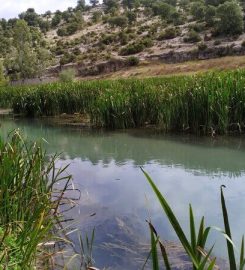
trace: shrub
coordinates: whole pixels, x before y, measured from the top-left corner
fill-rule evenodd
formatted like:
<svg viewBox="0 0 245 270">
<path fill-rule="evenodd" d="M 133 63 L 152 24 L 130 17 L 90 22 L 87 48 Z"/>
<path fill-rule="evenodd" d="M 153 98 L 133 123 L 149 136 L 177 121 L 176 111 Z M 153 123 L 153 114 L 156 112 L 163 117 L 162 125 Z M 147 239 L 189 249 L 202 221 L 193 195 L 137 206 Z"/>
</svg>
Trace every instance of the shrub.
<svg viewBox="0 0 245 270">
<path fill-rule="evenodd" d="M 200 42 L 198 45 L 198 49 L 199 51 L 203 51 L 207 49 L 207 44 L 203 42 Z"/>
<path fill-rule="evenodd" d="M 70 68 L 65 70 L 64 70 L 59 73 L 59 79 L 61 82 L 65 82 L 65 83 L 74 81 L 76 73 L 76 71 L 74 69 Z"/>
<path fill-rule="evenodd" d="M 130 66 L 137 66 L 139 63 L 139 58 L 134 56 L 130 56 L 132 57 L 127 58 L 127 64 Z"/>
<path fill-rule="evenodd" d="M 92 17 L 92 21 L 95 23 L 99 22 L 102 18 L 102 12 L 100 11 L 95 11 L 94 13 L 93 11 Z"/>
<path fill-rule="evenodd" d="M 171 13 L 173 13 L 175 10 L 176 9 L 172 6 L 166 3 L 162 2 L 156 2 L 152 7 L 154 15 L 158 15 L 162 18 L 164 19 L 168 19 L 170 17 Z"/>
<path fill-rule="evenodd" d="M 136 42 L 131 44 L 130 44 L 125 47 L 121 49 L 120 54 L 123 55 L 129 55 L 136 54 L 143 51 L 145 48 L 145 46 L 141 43 Z"/>
<path fill-rule="evenodd" d="M 205 28 L 205 24 L 203 23 L 195 23 L 190 25 L 189 26 L 189 30 L 194 30 L 196 32 L 202 32 Z"/>
<path fill-rule="evenodd" d="M 114 42 L 115 42 L 116 38 L 116 36 L 112 34 L 108 34 L 108 35 L 103 36 L 100 41 L 102 44 L 109 45 Z"/>
<path fill-rule="evenodd" d="M 127 26 L 128 22 L 128 18 L 125 16 L 114 16 L 116 17 L 112 17 L 108 19 L 108 23 L 113 27 L 118 27 L 125 28 Z"/>
<path fill-rule="evenodd" d="M 126 45 L 128 43 L 129 39 L 128 33 L 127 35 L 125 32 L 120 32 L 118 36 L 119 40 L 121 45 Z"/>
<path fill-rule="evenodd" d="M 125 47 L 121 49 L 120 54 L 123 55 L 129 55 L 136 54 L 143 51 L 145 48 L 149 48 L 149 47 L 153 46 L 153 44 L 152 40 L 148 38 L 145 38 L 141 40 L 128 45 Z"/>
<path fill-rule="evenodd" d="M 219 40 L 215 40 L 214 43 L 215 47 L 216 46 L 221 44 L 221 41 Z"/>
<path fill-rule="evenodd" d="M 169 28 L 166 28 L 164 32 L 159 34 L 158 39 L 159 40 L 171 39 L 175 38 L 178 34 L 178 30 L 177 32 L 176 28 L 172 27 L 167 27 Z"/>
<path fill-rule="evenodd" d="M 190 12 L 194 19 L 197 20 L 202 20 L 204 18 L 205 12 L 205 7 L 203 2 L 201 1 L 196 1 L 191 4 L 191 8 Z"/>
<path fill-rule="evenodd" d="M 219 33 L 227 35 L 233 35 L 240 34 L 242 33 L 244 28 L 243 15 L 242 11 L 240 7 L 237 2 L 233 1 L 228 1 L 223 4 L 218 6 L 217 11 L 217 17 L 219 18 L 218 29 Z"/>
<path fill-rule="evenodd" d="M 196 31 L 192 30 L 191 31 L 190 30 L 184 38 L 184 42 L 188 42 L 193 43 L 201 41 L 201 37 L 200 36 Z"/>
<path fill-rule="evenodd" d="M 70 63 L 74 61 L 76 57 L 75 56 L 73 53 L 70 53 L 66 52 L 60 60 L 60 65 L 64 65 Z"/>
<path fill-rule="evenodd" d="M 205 21 L 207 25 L 208 26 L 212 26 L 214 25 L 214 21 L 216 13 L 216 8 L 213 6 L 209 5 L 206 7 L 205 16 Z"/>
</svg>

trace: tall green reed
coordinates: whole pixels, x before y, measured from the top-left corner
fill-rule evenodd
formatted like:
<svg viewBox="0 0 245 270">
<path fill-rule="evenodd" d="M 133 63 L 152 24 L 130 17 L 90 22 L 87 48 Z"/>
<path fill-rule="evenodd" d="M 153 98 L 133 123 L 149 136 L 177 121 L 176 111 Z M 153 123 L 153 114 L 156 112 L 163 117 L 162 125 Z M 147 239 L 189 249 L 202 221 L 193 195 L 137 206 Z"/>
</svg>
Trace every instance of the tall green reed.
<svg viewBox="0 0 245 270">
<path fill-rule="evenodd" d="M 65 189 L 70 180 L 70 176 L 63 176 L 64 169 L 55 169 L 55 163 L 57 156 L 51 157 L 48 161 L 45 153 L 39 143 L 29 143 L 23 139 L 18 131 L 14 131 L 10 136 L 6 143 L 0 138 L 0 269 L 18 270 L 19 269 L 33 269 L 39 264 L 40 258 L 44 258 L 49 259 L 50 257 L 46 248 L 51 241 L 56 241 L 53 231 L 60 219 L 59 206 L 68 200 L 64 197 Z M 56 183 L 64 180 L 64 189 L 60 190 L 56 190 Z M 59 195 L 54 197 L 54 193 Z"/>
<path fill-rule="evenodd" d="M 92 125 L 109 128 L 125 128 L 142 127 L 148 125 L 153 125 L 166 131 L 176 131 L 209 134 L 219 133 L 223 134 L 230 131 L 245 132 L 245 73 L 243 69 L 234 71 L 214 72 L 195 75 L 139 79 L 85 81 L 69 83 L 56 83 L 32 86 L 10 87 L 0 87 L 0 107 L 12 107 L 15 113 L 27 116 L 53 116 L 65 113 L 69 114 L 80 113 L 89 115 Z"/>
<path fill-rule="evenodd" d="M 214 248 L 214 244 L 208 252 L 206 250 L 206 244 L 211 229 L 215 229 L 222 233 L 226 240 L 226 244 L 230 270 L 244 270 L 245 265 L 244 235 L 242 238 L 239 258 L 237 261 L 235 254 L 236 249 L 232 237 L 227 209 L 223 189 L 226 186 L 221 186 L 221 202 L 224 225 L 224 231 L 215 227 L 205 227 L 204 217 L 202 217 L 198 231 L 196 228 L 196 224 L 191 204 L 189 208 L 190 240 L 185 234 L 178 220 L 170 206 L 153 181 L 149 175 L 142 169 L 145 176 L 148 181 L 161 205 L 164 212 L 181 243 L 181 244 L 193 265 L 193 270 L 211 270 L 216 269 L 216 258 L 211 255 Z M 156 230 L 150 221 L 149 224 L 151 239 L 152 270 L 156 270 L 160 269 L 160 263 L 157 246 L 159 246 L 161 251 L 162 260 L 166 269 L 171 270 L 172 268 L 168 258 L 167 252 L 159 237 Z"/>
</svg>

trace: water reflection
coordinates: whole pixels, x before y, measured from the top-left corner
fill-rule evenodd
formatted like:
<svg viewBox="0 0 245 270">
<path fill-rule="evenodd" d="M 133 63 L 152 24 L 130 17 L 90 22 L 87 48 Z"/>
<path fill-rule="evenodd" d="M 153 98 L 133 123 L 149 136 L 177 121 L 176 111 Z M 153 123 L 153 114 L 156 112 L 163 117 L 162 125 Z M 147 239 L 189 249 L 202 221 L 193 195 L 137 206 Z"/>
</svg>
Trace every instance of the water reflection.
<svg viewBox="0 0 245 270">
<path fill-rule="evenodd" d="M 169 201 L 184 227 L 188 230 L 188 204 L 192 203 L 197 217 L 206 216 L 208 224 L 222 227 L 222 223 L 219 193 L 219 186 L 224 183 L 227 187 L 225 192 L 235 241 L 239 240 L 244 231 L 245 225 L 245 219 L 243 215 L 245 208 L 244 166 L 245 158 L 245 141 L 243 137 L 226 137 L 214 139 L 189 136 L 168 136 L 145 131 L 109 132 L 82 130 L 73 130 L 66 128 L 55 128 L 39 121 L 12 121 L 6 120 L 0 120 L 1 126 L 0 134 L 7 136 L 8 132 L 18 127 L 33 140 L 44 138 L 50 143 L 45 145 L 48 153 L 63 152 L 62 157 L 56 165 L 60 167 L 70 163 L 69 171 L 74 177 L 74 182 L 80 187 L 82 194 L 80 204 L 69 214 L 79 220 L 82 231 L 91 231 L 95 225 L 97 231 L 96 238 L 95 256 L 98 267 L 112 266 L 112 269 L 139 269 L 147 253 L 145 245 L 148 241 L 148 229 L 144 219 L 151 217 L 163 238 L 170 241 L 177 240 L 167 221 L 164 217 L 152 191 L 141 173 L 139 166 L 143 166 L 146 171 L 150 174 Z M 216 242 L 217 247 L 216 253 L 221 256 L 225 256 L 224 249 L 224 241 L 213 232 L 210 243 Z M 176 251 L 175 252 L 183 262 L 184 257 Z M 174 262 L 178 265 L 182 263 L 175 258 Z"/>
<path fill-rule="evenodd" d="M 230 177 L 237 177 L 244 173 L 244 165 L 245 157 L 244 153 L 245 147 L 245 140 L 241 137 L 223 137 L 215 139 L 209 138 L 200 138 L 192 136 L 169 136 L 144 131 L 110 132 L 83 130 L 78 129 L 74 130 L 63 127 L 57 128 L 51 128 L 45 123 L 33 120 L 29 121 L 18 120 L 14 121 L 0 120 L 2 125 L 1 128 L 1 134 L 7 135 L 9 131 L 18 127 L 33 140 L 43 137 L 49 142 L 47 149 L 49 153 L 59 152 L 63 152 L 63 159 L 73 159 L 79 157 L 83 160 L 89 160 L 95 165 L 101 162 L 106 166 L 112 161 L 116 162 L 118 166 L 124 165 L 129 161 L 133 161 L 134 165 L 142 165 L 151 162 L 155 164 L 181 167 L 187 170 L 195 170 L 197 174 L 222 175 L 224 174 Z"/>
</svg>

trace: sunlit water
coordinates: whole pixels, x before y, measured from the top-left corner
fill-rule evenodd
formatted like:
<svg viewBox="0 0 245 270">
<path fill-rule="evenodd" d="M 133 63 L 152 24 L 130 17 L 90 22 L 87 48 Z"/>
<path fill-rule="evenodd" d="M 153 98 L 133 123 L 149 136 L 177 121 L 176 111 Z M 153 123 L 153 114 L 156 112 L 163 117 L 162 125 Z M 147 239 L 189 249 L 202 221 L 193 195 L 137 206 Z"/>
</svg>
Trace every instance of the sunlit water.
<svg viewBox="0 0 245 270">
<path fill-rule="evenodd" d="M 236 137 L 219 137 L 214 139 L 180 135 L 176 136 L 164 135 L 142 130 L 109 132 L 81 130 L 62 127 L 53 127 L 39 121 L 30 121 L 1 119 L 0 134 L 6 137 L 9 131 L 19 127 L 30 140 L 44 139 L 48 142 L 45 146 L 49 154 L 62 153 L 62 158 L 57 162 L 57 166 L 70 165 L 67 171 L 73 175 L 74 183 L 81 191 L 80 205 L 67 214 L 73 217 L 77 222 L 77 227 L 89 234 L 94 226 L 96 232 L 95 236 L 94 257 L 97 267 L 112 267 L 109 269 L 141 269 L 144 258 L 147 254 L 146 250 L 142 251 L 149 238 L 149 232 L 145 220 L 151 218 L 163 239 L 175 242 L 177 239 L 140 169 L 141 165 L 149 173 L 174 210 L 184 228 L 188 231 L 188 204 L 192 204 L 198 222 L 203 214 L 206 218 L 207 224 L 222 227 L 222 221 L 220 201 L 220 186 L 225 183 L 226 187 L 225 193 L 235 242 L 240 245 L 240 240 L 245 231 L 245 142 L 244 136 Z M 226 258 L 225 243 L 219 233 L 212 232 L 209 244 L 216 243 L 216 255 Z M 77 243 L 75 235 L 73 240 Z"/>
</svg>

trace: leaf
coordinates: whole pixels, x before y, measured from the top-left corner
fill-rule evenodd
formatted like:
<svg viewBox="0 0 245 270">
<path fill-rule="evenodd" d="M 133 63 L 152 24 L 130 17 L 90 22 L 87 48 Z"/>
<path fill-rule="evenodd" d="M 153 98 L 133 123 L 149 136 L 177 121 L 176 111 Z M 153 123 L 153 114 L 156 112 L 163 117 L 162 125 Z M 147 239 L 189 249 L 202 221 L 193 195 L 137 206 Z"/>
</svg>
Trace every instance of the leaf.
<svg viewBox="0 0 245 270">
<path fill-rule="evenodd" d="M 244 256 L 244 236 L 243 234 L 241 246 L 240 257 L 240 265 L 239 270 L 243 270 L 245 261 Z"/>
<path fill-rule="evenodd" d="M 225 230 L 225 232 L 227 235 L 231 240 L 232 241 L 231 231 L 230 228 L 228 214 L 227 210 L 224 196 L 223 192 L 223 188 L 225 188 L 225 186 L 223 184 L 221 187 L 221 202 L 223 215 Z M 227 247 L 229 259 L 230 269 L 235 270 L 237 269 L 233 245 L 232 245 L 230 241 L 227 240 Z"/>
<path fill-rule="evenodd" d="M 151 248 L 152 262 L 153 270 L 159 270 L 159 264 L 158 260 L 157 247 L 158 239 L 159 238 L 155 239 L 155 236 L 151 226 L 150 225 L 151 239 Z"/>
<path fill-rule="evenodd" d="M 141 168 L 142 171 L 150 184 L 158 199 L 167 217 L 175 231 L 179 239 L 190 258 L 195 266 L 196 267 L 200 266 L 199 265 L 198 261 L 195 254 L 182 229 L 178 221 L 170 207 L 167 202 L 162 195 L 148 174 Z"/>
</svg>

